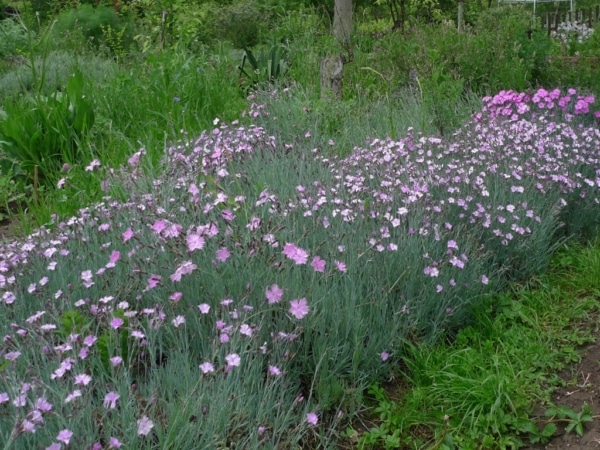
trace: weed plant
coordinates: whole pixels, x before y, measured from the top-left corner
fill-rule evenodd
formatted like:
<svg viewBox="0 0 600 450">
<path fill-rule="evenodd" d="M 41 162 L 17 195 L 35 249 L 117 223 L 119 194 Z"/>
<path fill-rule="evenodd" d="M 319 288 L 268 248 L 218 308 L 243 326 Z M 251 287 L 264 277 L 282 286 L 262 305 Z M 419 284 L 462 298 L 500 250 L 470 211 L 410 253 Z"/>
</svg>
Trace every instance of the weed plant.
<svg viewBox="0 0 600 450">
<path fill-rule="evenodd" d="M 159 164 L 153 163 L 149 149 L 138 149 L 119 170 L 110 170 L 94 160 L 85 168 L 102 176 L 108 196 L 69 219 L 56 218 L 53 233 L 43 227 L 23 242 L 8 243 L 0 253 L 0 325 L 3 333 L 0 438 L 14 449 L 65 445 L 146 448 L 232 448 L 332 446 L 342 422 L 359 409 L 366 386 L 391 374 L 408 344 L 431 343 L 455 334 L 471 320 L 484 297 L 543 269 L 563 232 L 581 229 L 571 221 L 598 218 L 598 177 L 595 173 L 600 133 L 591 118 L 593 98 L 573 92 L 539 91 L 532 95 L 504 92 L 484 100 L 484 108 L 448 140 L 411 133 L 397 140 L 374 138 L 342 159 L 312 144 L 309 131 L 293 142 L 280 142 L 258 125 L 218 122 L 198 136 L 167 147 Z M 263 105 L 255 102 L 246 116 L 256 123 L 271 112 Z M 491 392 L 481 390 L 481 399 L 504 398 L 508 385 Z M 588 215 L 566 214 L 572 203 Z M 72 181 L 68 174 L 58 182 L 64 187 Z M 483 403 L 476 415 L 488 414 Z"/>
</svg>

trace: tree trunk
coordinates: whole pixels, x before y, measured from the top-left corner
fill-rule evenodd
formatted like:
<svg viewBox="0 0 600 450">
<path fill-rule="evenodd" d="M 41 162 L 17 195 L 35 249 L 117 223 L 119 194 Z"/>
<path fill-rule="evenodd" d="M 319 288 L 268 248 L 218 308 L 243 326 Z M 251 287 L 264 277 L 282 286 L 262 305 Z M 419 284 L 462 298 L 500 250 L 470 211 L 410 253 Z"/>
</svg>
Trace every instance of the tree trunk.
<svg viewBox="0 0 600 450">
<path fill-rule="evenodd" d="M 322 100 L 332 97 L 342 100 L 343 74 L 343 65 L 353 59 L 352 47 L 350 42 L 352 29 L 352 0 L 335 0 L 333 31 L 334 36 L 348 55 L 339 54 L 323 58 L 320 63 L 321 95 Z"/>
<path fill-rule="evenodd" d="M 458 29 L 459 33 L 464 31 L 464 1 L 462 0 L 458 0 L 458 18 L 457 16 Z"/>
<path fill-rule="evenodd" d="M 346 45 L 349 43 L 352 31 L 352 0 L 335 0 L 334 19 L 333 30 L 334 36 L 342 45 Z"/>
</svg>

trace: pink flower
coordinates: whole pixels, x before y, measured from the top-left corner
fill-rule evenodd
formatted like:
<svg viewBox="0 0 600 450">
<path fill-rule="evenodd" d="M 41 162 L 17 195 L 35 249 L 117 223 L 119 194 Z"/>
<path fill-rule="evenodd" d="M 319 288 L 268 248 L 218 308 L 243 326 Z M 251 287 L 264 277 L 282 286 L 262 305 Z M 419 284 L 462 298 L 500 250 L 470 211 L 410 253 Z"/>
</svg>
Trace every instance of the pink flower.
<svg viewBox="0 0 600 450">
<path fill-rule="evenodd" d="M 240 327 L 240 334 L 244 335 L 248 337 L 252 337 L 253 332 L 251 327 L 250 326 L 246 324 L 242 324 Z"/>
<path fill-rule="evenodd" d="M 139 163 L 141 156 L 145 154 L 146 153 L 145 149 L 142 148 L 142 149 L 132 155 L 128 160 L 128 164 L 133 167 L 137 166 Z"/>
<path fill-rule="evenodd" d="M 147 289 L 153 289 L 157 286 L 159 285 L 161 279 L 161 275 L 151 274 L 150 278 L 148 278 L 147 282 L 148 284 Z"/>
<path fill-rule="evenodd" d="M 306 414 L 306 421 L 310 424 L 314 426 L 317 425 L 318 421 L 318 415 L 314 412 L 310 412 Z"/>
<path fill-rule="evenodd" d="M 92 377 L 86 374 L 79 374 L 75 376 L 74 380 L 74 384 L 77 385 L 82 385 L 86 386 L 87 385 L 91 382 L 92 378 Z"/>
<path fill-rule="evenodd" d="M 185 317 L 180 315 L 176 317 L 172 320 L 172 322 L 173 326 L 177 328 L 181 325 L 185 323 Z"/>
<path fill-rule="evenodd" d="M 138 427 L 137 435 L 141 435 L 146 436 L 151 430 L 154 426 L 153 422 L 146 416 L 143 416 L 142 418 L 137 421 Z"/>
<path fill-rule="evenodd" d="M 169 298 L 170 300 L 174 302 L 178 302 L 182 297 L 182 293 L 180 292 L 174 292 Z"/>
<path fill-rule="evenodd" d="M 308 252 L 290 243 L 286 243 L 284 247 L 283 253 L 287 258 L 292 259 L 297 265 L 306 264 L 308 257 Z"/>
<path fill-rule="evenodd" d="M 187 275 L 197 268 L 197 265 L 196 265 L 190 260 L 182 263 L 170 277 L 171 281 L 181 281 L 182 274 L 183 275 Z"/>
<path fill-rule="evenodd" d="M 209 305 L 205 303 L 198 305 L 198 307 L 201 313 L 203 314 L 207 314 L 210 310 L 210 305 Z"/>
<path fill-rule="evenodd" d="M 130 228 L 128 228 L 122 235 L 124 243 L 131 239 L 132 236 L 133 238 L 134 233 L 132 229 Z"/>
<path fill-rule="evenodd" d="M 266 297 L 268 301 L 268 304 L 274 304 L 280 302 L 281 299 L 283 295 L 283 291 L 277 284 L 273 284 L 271 287 L 267 288 L 266 293 Z"/>
<path fill-rule="evenodd" d="M 281 376 L 282 374 L 281 370 L 276 366 L 270 365 L 269 364 L 268 370 L 269 374 L 275 376 Z"/>
<path fill-rule="evenodd" d="M 177 237 L 181 234 L 182 226 L 179 224 L 173 224 L 169 226 L 164 230 L 163 236 L 168 238 L 171 237 Z"/>
<path fill-rule="evenodd" d="M 74 390 L 70 394 L 69 393 L 65 399 L 65 403 L 69 403 L 82 395 L 81 390 Z"/>
<path fill-rule="evenodd" d="M 111 320 L 110 325 L 115 330 L 121 327 L 124 323 L 123 319 L 119 318 L 120 317 L 116 317 Z"/>
<path fill-rule="evenodd" d="M 311 264 L 312 268 L 317 272 L 319 272 L 323 273 L 325 270 L 326 261 L 322 259 L 318 256 L 315 256 L 312 261 Z"/>
<path fill-rule="evenodd" d="M 60 431 L 56 439 L 61 442 L 62 442 L 67 445 L 69 444 L 70 440 L 73 435 L 73 432 L 67 429 L 63 429 L 65 430 Z"/>
<path fill-rule="evenodd" d="M 96 159 L 92 160 L 89 165 L 85 167 L 85 171 L 93 171 L 96 167 L 100 167 L 101 165 L 100 161 Z"/>
<path fill-rule="evenodd" d="M 120 252 L 118 251 L 113 251 L 109 259 L 109 263 L 107 263 L 106 267 L 109 268 L 115 267 L 115 266 L 117 262 L 120 258 Z"/>
<path fill-rule="evenodd" d="M 205 374 L 210 373 L 215 371 L 213 364 L 209 362 L 205 362 L 199 366 L 201 371 Z"/>
<path fill-rule="evenodd" d="M 152 226 L 151 229 L 158 234 L 160 234 L 163 230 L 167 228 L 167 225 L 165 221 L 161 219 L 156 221 L 155 222 Z"/>
<path fill-rule="evenodd" d="M 109 359 L 113 367 L 116 367 L 123 363 L 123 359 L 119 356 L 114 356 Z"/>
<path fill-rule="evenodd" d="M 200 250 L 204 248 L 205 242 L 205 238 L 198 234 L 189 234 L 186 239 L 188 248 L 188 251 L 191 252 L 195 250 Z"/>
<path fill-rule="evenodd" d="M 108 393 L 107 393 L 104 399 L 103 406 L 106 408 L 112 409 L 116 408 L 116 406 L 117 402 L 120 397 L 121 396 L 117 393 L 112 391 Z"/>
<path fill-rule="evenodd" d="M 16 351 L 12 352 L 9 352 L 5 354 L 5 359 L 11 361 L 15 361 L 20 357 L 21 353 L 22 352 Z"/>
<path fill-rule="evenodd" d="M 261 226 L 261 219 L 257 217 L 252 217 L 250 223 L 247 224 L 246 227 L 248 230 L 253 231 L 257 229 Z"/>
<path fill-rule="evenodd" d="M 137 339 L 142 339 L 146 336 L 145 335 L 142 331 L 138 330 L 134 330 L 131 332 L 131 336 Z"/>
<path fill-rule="evenodd" d="M 110 437 L 109 444 L 109 448 L 112 449 L 118 449 L 123 445 L 118 439 L 114 437 Z"/>
<path fill-rule="evenodd" d="M 35 408 L 40 411 L 44 413 L 48 412 L 52 410 L 53 406 L 46 398 L 42 397 L 41 397 L 39 398 L 38 398 L 35 404 Z"/>
<path fill-rule="evenodd" d="M 290 301 L 290 307 L 289 311 L 291 315 L 298 319 L 302 319 L 304 317 L 308 314 L 310 309 L 307 303 L 306 297 L 301 299 L 295 300 Z"/>
<path fill-rule="evenodd" d="M 239 355 L 234 353 L 235 354 L 230 354 L 225 357 L 226 360 L 228 364 L 228 367 L 239 367 L 241 363 L 241 359 Z"/>
<path fill-rule="evenodd" d="M 227 209 L 225 210 L 223 210 L 221 214 L 224 220 L 229 222 L 230 221 L 234 220 L 236 216 L 235 216 L 231 210 Z"/>
<path fill-rule="evenodd" d="M 481 282 L 485 285 L 487 285 L 489 281 L 488 277 L 486 275 L 482 275 L 481 280 Z"/>
<path fill-rule="evenodd" d="M 380 355 L 382 361 L 386 361 L 389 357 L 389 353 L 384 351 Z"/>
<path fill-rule="evenodd" d="M 343 262 L 336 260 L 334 262 L 338 271 L 345 273 L 347 271 L 346 264 Z"/>
<path fill-rule="evenodd" d="M 224 262 L 231 256 L 231 254 L 227 248 L 228 247 L 223 247 L 218 250 L 217 249 L 216 256 L 217 260 Z"/>
</svg>

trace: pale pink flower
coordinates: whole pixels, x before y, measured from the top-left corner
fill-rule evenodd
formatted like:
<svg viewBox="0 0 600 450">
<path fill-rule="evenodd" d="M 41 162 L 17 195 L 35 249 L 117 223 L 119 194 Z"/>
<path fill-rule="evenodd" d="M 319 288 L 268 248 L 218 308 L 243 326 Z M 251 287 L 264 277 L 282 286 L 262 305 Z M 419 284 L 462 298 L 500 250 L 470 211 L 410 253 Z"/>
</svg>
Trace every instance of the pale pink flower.
<svg viewBox="0 0 600 450">
<path fill-rule="evenodd" d="M 210 305 L 209 305 L 205 303 L 198 305 L 199 311 L 200 309 L 201 314 L 207 314 L 210 310 Z"/>
<path fill-rule="evenodd" d="M 12 351 L 14 352 L 9 352 L 5 354 L 5 359 L 11 361 L 15 361 L 20 357 L 21 353 L 22 352 L 16 351 Z"/>
<path fill-rule="evenodd" d="M 89 384 L 91 382 L 92 378 L 92 377 L 84 373 L 85 374 L 79 374 L 74 377 L 74 384 L 77 385 L 81 385 L 85 386 Z"/>
<path fill-rule="evenodd" d="M 215 371 L 213 364 L 209 362 L 205 362 L 199 366 L 201 371 L 205 374 L 210 373 Z"/>
<path fill-rule="evenodd" d="M 158 234 L 159 234 L 168 227 L 165 221 L 161 219 L 159 219 L 152 225 L 151 229 Z"/>
<path fill-rule="evenodd" d="M 248 337 L 252 337 L 253 332 L 251 327 L 250 326 L 246 324 L 242 324 L 240 327 L 240 334 L 244 335 Z"/>
<path fill-rule="evenodd" d="M 281 370 L 276 366 L 272 365 L 269 365 L 268 370 L 269 374 L 275 376 L 281 376 L 282 374 Z"/>
<path fill-rule="evenodd" d="M 318 415 L 314 412 L 310 412 L 306 414 L 306 421 L 310 424 L 314 426 L 315 425 L 317 425 L 318 421 Z"/>
<path fill-rule="evenodd" d="M 169 298 L 170 300 L 174 302 L 179 302 L 177 301 L 181 300 L 183 294 L 180 292 L 174 292 Z"/>
<path fill-rule="evenodd" d="M 51 411 L 53 409 L 53 405 L 45 398 L 41 397 L 36 400 L 35 404 L 35 408 L 40 411 L 44 413 Z"/>
<path fill-rule="evenodd" d="M 115 267 L 115 266 L 117 262 L 120 258 L 120 252 L 118 251 L 113 251 L 109 259 L 109 263 L 105 266 L 108 268 L 110 268 Z"/>
<path fill-rule="evenodd" d="M 288 258 L 293 260 L 297 265 L 306 264 L 308 258 L 308 254 L 305 250 L 294 245 L 290 243 L 286 243 L 284 247 L 283 254 Z"/>
<path fill-rule="evenodd" d="M 315 256 L 312 261 L 311 264 L 312 268 L 317 272 L 321 272 L 321 273 L 325 271 L 326 261 L 322 259 L 318 256 Z"/>
<path fill-rule="evenodd" d="M 218 250 L 217 249 L 216 256 L 217 260 L 224 262 L 231 256 L 231 254 L 227 248 L 228 247 L 223 247 Z"/>
<path fill-rule="evenodd" d="M 153 422 L 147 416 L 143 416 L 142 418 L 137 421 L 138 427 L 137 435 L 147 436 L 154 426 Z"/>
<path fill-rule="evenodd" d="M 125 242 L 126 242 L 132 238 L 134 234 L 133 230 L 130 228 L 128 228 L 122 235 L 124 243 Z"/>
<path fill-rule="evenodd" d="M 77 389 L 68 394 L 66 398 L 65 399 L 65 403 L 69 403 L 77 398 L 82 396 L 81 390 L 79 390 Z"/>
<path fill-rule="evenodd" d="M 73 435 L 73 432 L 67 429 L 63 429 L 65 430 L 60 431 L 56 438 L 58 441 L 62 442 L 66 445 L 68 445 Z"/>
<path fill-rule="evenodd" d="M 380 355 L 382 361 L 386 361 L 389 357 L 389 353 L 384 351 Z"/>
<path fill-rule="evenodd" d="M 334 262 L 338 271 L 345 273 L 347 271 L 346 264 L 343 262 L 336 260 Z"/>
<path fill-rule="evenodd" d="M 113 367 L 120 366 L 118 365 L 122 364 L 123 360 L 120 356 L 114 356 L 109 359 Z"/>
<path fill-rule="evenodd" d="M 246 226 L 247 229 L 251 231 L 253 231 L 257 229 L 261 226 L 261 219 L 257 217 L 252 217 L 250 221 Z"/>
<path fill-rule="evenodd" d="M 106 408 L 112 409 L 116 408 L 118 399 L 121 398 L 119 394 L 113 391 L 107 393 L 105 397 L 103 402 L 103 406 Z"/>
<path fill-rule="evenodd" d="M 89 165 L 85 167 L 85 171 L 93 171 L 96 167 L 100 167 L 101 165 L 100 161 L 96 159 L 92 160 Z"/>
<path fill-rule="evenodd" d="M 273 284 L 271 287 L 267 288 L 266 293 L 266 297 L 268 301 L 268 304 L 274 304 L 280 302 L 283 295 L 283 291 L 277 284 Z"/>
<path fill-rule="evenodd" d="M 124 324 L 124 320 L 118 317 L 116 317 L 111 320 L 110 325 L 115 330 L 119 328 Z"/>
<path fill-rule="evenodd" d="M 229 367 L 239 367 L 241 363 L 241 359 L 239 355 L 234 353 L 226 356 L 225 358 L 227 362 Z"/>
<path fill-rule="evenodd" d="M 112 449 L 119 449 L 123 445 L 118 439 L 114 437 L 110 437 L 109 444 L 109 448 Z"/>
<path fill-rule="evenodd" d="M 185 317 L 181 315 L 180 315 L 176 317 L 172 320 L 172 322 L 173 326 L 177 328 L 181 325 L 185 323 Z"/>
<path fill-rule="evenodd" d="M 203 249 L 205 245 L 205 241 L 204 237 L 198 234 L 189 234 L 186 239 L 188 250 L 190 252 Z"/>
<path fill-rule="evenodd" d="M 289 311 L 291 315 L 298 319 L 302 319 L 304 317 L 308 314 L 310 309 L 307 302 L 306 298 L 300 298 L 302 299 L 294 300 L 290 301 L 290 307 Z"/>
</svg>

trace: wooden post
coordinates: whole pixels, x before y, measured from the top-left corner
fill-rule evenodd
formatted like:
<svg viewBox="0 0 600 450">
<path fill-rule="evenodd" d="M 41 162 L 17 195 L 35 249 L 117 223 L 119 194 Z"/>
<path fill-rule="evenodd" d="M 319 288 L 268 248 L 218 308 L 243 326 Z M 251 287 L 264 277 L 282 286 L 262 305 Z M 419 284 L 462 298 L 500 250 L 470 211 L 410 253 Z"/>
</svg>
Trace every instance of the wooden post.
<svg viewBox="0 0 600 450">
<path fill-rule="evenodd" d="M 464 29 L 464 0 L 458 0 L 458 15 L 457 20 L 458 24 L 458 31 L 463 33 Z"/>
<path fill-rule="evenodd" d="M 34 198 L 37 204 L 38 203 L 39 203 L 38 181 L 38 165 L 35 165 L 34 168 L 34 183 L 33 188 L 34 194 Z"/>
<path fill-rule="evenodd" d="M 334 97 L 341 100 L 343 96 L 343 70 L 344 60 L 342 55 L 334 55 L 323 58 L 320 63 L 320 74 L 321 98 L 326 99 L 333 94 Z"/>
<path fill-rule="evenodd" d="M 164 49 L 166 44 L 166 21 L 168 13 L 166 10 L 162 10 L 161 30 L 161 48 Z"/>
</svg>

